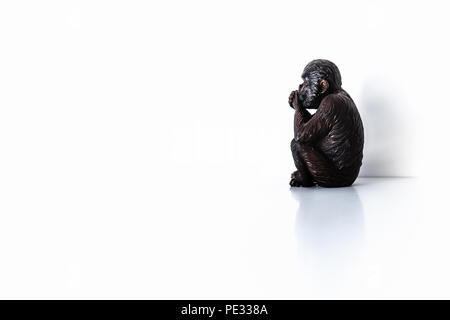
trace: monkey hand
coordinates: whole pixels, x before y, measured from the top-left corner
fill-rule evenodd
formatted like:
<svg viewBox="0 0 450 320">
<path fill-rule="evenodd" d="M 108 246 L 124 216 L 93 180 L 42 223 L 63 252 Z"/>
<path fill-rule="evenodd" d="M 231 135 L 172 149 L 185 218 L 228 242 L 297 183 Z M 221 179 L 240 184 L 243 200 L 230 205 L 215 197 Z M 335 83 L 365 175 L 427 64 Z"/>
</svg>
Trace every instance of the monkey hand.
<svg viewBox="0 0 450 320">
<path fill-rule="evenodd" d="M 299 94 L 298 90 L 294 90 L 296 91 L 292 91 L 289 97 L 289 105 L 296 110 L 299 110 L 304 107 L 300 101 Z"/>
<path fill-rule="evenodd" d="M 297 91 L 295 90 L 293 91 L 292 91 L 289 97 L 289 106 L 290 104 L 291 108 L 294 108 L 295 110 L 295 106 L 297 98 Z"/>
</svg>

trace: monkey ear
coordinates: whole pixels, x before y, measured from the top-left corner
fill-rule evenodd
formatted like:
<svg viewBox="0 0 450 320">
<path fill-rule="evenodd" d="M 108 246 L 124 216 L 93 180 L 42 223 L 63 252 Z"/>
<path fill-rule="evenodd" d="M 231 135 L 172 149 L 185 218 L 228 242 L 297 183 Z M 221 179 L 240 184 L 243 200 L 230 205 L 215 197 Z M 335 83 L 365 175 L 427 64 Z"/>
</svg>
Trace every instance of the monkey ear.
<svg viewBox="0 0 450 320">
<path fill-rule="evenodd" d="M 329 84 L 327 80 L 322 79 L 320 82 L 321 92 L 321 94 L 325 93 L 328 89 L 329 88 Z"/>
</svg>

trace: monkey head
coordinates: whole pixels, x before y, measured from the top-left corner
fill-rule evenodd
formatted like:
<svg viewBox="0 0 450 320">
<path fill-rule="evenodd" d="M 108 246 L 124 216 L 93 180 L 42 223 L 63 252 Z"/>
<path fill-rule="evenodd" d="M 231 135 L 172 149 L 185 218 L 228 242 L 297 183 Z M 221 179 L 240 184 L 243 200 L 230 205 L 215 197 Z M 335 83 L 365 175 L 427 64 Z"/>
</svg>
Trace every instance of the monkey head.
<svg viewBox="0 0 450 320">
<path fill-rule="evenodd" d="M 323 59 L 316 59 L 307 64 L 302 74 L 303 83 L 299 86 L 298 97 L 302 106 L 307 109 L 317 109 L 319 106 L 322 99 L 327 95 L 341 89 L 341 76 L 339 70 L 335 64 L 330 61 Z"/>
</svg>

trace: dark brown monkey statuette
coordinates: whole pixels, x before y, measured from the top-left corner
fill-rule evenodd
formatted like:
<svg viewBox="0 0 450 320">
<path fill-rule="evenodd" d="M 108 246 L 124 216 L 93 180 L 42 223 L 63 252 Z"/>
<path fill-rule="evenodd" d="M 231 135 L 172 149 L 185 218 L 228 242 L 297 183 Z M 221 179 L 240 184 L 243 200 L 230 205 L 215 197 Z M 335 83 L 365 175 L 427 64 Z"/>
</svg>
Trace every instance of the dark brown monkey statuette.
<svg viewBox="0 0 450 320">
<path fill-rule="evenodd" d="M 294 187 L 308 187 L 317 184 L 324 187 L 337 187 L 350 186 L 357 178 L 362 163 L 364 138 L 363 125 L 357 108 L 348 93 L 341 88 L 341 76 L 339 70 L 335 64 L 327 60 L 320 59 L 310 62 L 305 68 L 302 75 L 303 82 L 296 91 L 292 92 L 289 98 L 289 105 L 295 109 L 294 130 L 295 137 L 290 144 L 297 171 L 292 173 L 290 185 Z M 312 116 L 307 109 L 318 109 Z"/>
</svg>

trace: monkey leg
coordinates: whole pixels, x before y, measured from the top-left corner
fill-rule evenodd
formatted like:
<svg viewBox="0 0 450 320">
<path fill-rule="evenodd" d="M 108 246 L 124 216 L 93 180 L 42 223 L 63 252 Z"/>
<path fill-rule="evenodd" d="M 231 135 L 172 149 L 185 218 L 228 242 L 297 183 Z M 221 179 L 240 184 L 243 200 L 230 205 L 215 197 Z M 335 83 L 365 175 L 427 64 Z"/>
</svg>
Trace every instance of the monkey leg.
<svg viewBox="0 0 450 320">
<path fill-rule="evenodd" d="M 301 187 L 299 186 L 309 187 L 314 185 L 313 179 L 301 157 L 301 150 L 302 146 L 298 141 L 297 143 L 294 138 L 291 142 L 291 149 L 297 171 L 292 173 L 291 178 L 290 185 L 294 187 Z"/>
<path fill-rule="evenodd" d="M 319 186 L 326 187 L 342 187 L 351 185 L 358 175 L 359 169 L 356 171 L 351 168 L 340 170 L 337 169 L 334 164 L 323 155 L 320 151 L 315 149 L 314 146 L 301 144 L 300 151 L 300 155 L 301 159 L 306 166 L 314 181 L 316 181 Z"/>
</svg>

